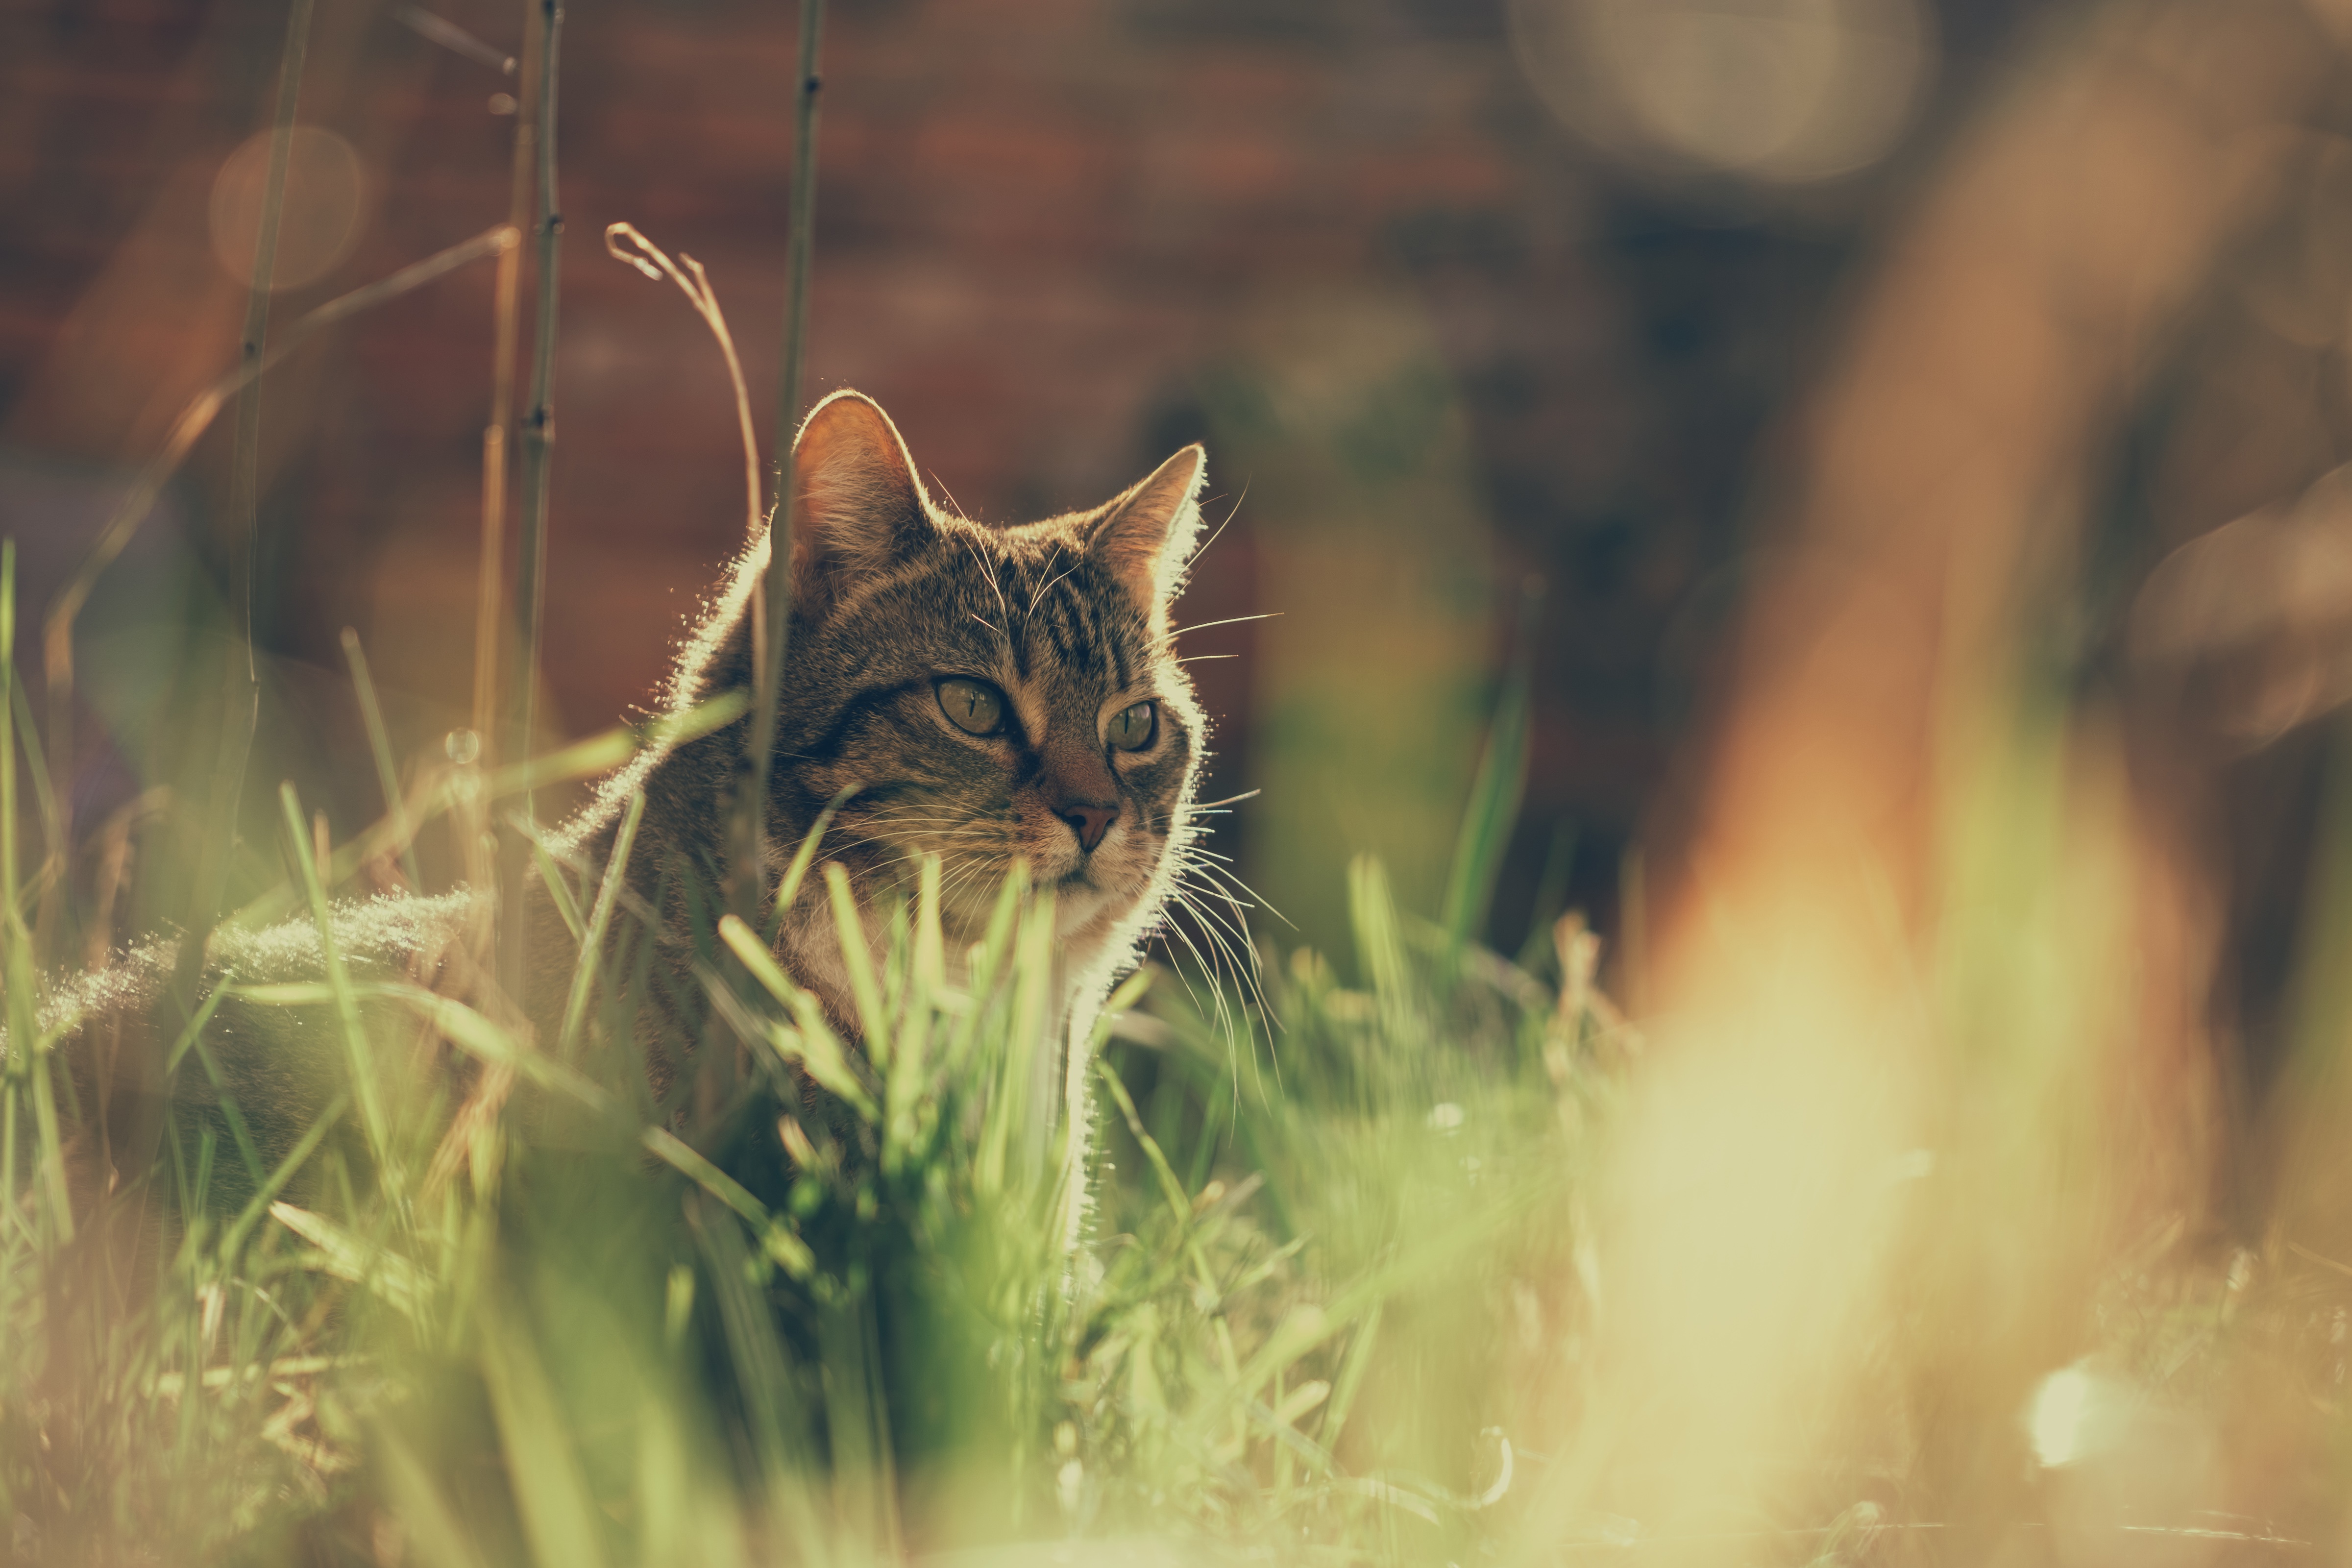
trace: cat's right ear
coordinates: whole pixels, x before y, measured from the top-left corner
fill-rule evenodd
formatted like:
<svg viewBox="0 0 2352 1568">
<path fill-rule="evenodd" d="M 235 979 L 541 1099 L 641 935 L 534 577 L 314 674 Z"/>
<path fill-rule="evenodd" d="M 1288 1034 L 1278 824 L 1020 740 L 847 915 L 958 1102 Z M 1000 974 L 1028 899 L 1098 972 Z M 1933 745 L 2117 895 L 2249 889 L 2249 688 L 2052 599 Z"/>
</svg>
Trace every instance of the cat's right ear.
<svg viewBox="0 0 2352 1568">
<path fill-rule="evenodd" d="M 794 603 L 819 619 L 848 585 L 899 564 L 915 553 L 931 531 L 920 480 L 897 427 L 879 405 L 861 394 L 842 390 L 821 401 L 803 422 L 795 442 L 794 483 L 796 502 L 791 529 Z"/>
</svg>

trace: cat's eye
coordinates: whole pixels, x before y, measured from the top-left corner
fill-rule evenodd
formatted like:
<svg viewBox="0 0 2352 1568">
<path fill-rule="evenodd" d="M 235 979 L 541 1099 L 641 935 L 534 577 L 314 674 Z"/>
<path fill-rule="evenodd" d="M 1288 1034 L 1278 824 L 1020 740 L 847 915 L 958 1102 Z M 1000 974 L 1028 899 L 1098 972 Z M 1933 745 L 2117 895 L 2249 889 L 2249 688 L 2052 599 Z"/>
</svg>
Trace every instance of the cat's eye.
<svg viewBox="0 0 2352 1568">
<path fill-rule="evenodd" d="M 983 682 L 963 678 L 950 678 L 937 682 L 937 700 L 948 719 L 960 729 L 977 737 L 1000 733 L 1004 727 L 1005 705 L 1002 692 Z"/>
<path fill-rule="evenodd" d="M 1156 736 L 1156 703 L 1147 701 L 1135 704 L 1113 717 L 1108 725 L 1108 741 L 1118 750 L 1133 752 L 1146 749 Z"/>
</svg>

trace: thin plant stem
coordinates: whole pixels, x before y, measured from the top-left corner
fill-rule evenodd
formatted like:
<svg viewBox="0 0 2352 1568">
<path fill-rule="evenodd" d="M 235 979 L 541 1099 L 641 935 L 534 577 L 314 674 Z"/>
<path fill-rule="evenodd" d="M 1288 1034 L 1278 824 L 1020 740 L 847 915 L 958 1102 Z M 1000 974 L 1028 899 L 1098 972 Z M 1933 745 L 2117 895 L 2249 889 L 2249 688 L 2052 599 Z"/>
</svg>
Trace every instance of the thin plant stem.
<svg viewBox="0 0 2352 1568">
<path fill-rule="evenodd" d="M 537 253 L 537 314 L 530 405 L 524 420 L 523 526 L 514 592 L 518 638 L 514 703 L 507 756 L 518 760 L 528 755 L 533 727 L 541 626 L 550 475 L 554 434 L 551 384 L 560 302 L 560 246 L 562 220 L 558 199 L 556 129 L 558 68 L 563 12 L 556 0 L 541 0 L 536 142 L 538 183 Z M 535 818 L 535 792 L 526 791 L 520 804 L 526 821 Z"/>
<path fill-rule="evenodd" d="M 219 754 L 211 805 L 212 826 L 200 848 L 200 871 L 190 931 L 207 930 L 226 894 L 245 773 L 258 717 L 258 683 L 253 647 L 255 580 L 259 536 L 258 452 L 261 418 L 261 391 L 257 374 L 246 383 L 239 395 L 228 503 L 232 646 L 226 672 Z M 313 0 L 292 0 L 283 45 L 270 151 L 241 346 L 241 363 L 257 367 L 263 361 L 292 134 L 314 5 Z"/>
<path fill-rule="evenodd" d="M 541 0 L 535 142 L 538 176 L 537 315 L 530 406 L 525 418 L 521 527 L 514 594 L 516 644 L 506 755 L 518 761 L 529 755 L 536 722 L 536 696 L 541 647 L 551 447 L 554 437 L 551 384 L 560 299 L 560 244 L 562 222 L 558 201 L 555 129 L 562 9 L 556 0 Z M 519 802 L 525 832 L 504 836 L 499 867 L 503 920 L 498 970 L 510 1001 L 522 997 L 526 968 L 524 901 L 520 896 L 529 848 L 529 826 L 536 821 L 536 791 L 526 788 Z"/>
<path fill-rule="evenodd" d="M 354 628 L 344 627 L 341 640 L 352 670 L 354 687 L 383 797 L 398 835 L 403 870 L 411 891 L 422 890 L 422 881 L 414 848 L 414 829 L 409 818 L 405 798 L 401 789 L 388 733 L 364 652 Z"/>
<path fill-rule="evenodd" d="M 631 223 L 618 222 L 607 226 L 604 238 L 608 254 L 657 282 L 666 277 L 680 289 L 711 332 L 725 360 L 737 414 L 744 466 L 747 537 L 756 536 L 760 524 L 761 492 L 757 447 L 746 383 L 727 321 L 702 263 L 683 251 L 676 262 Z"/>
<path fill-rule="evenodd" d="M 515 373 L 519 351 L 520 249 L 515 247 L 500 255 L 494 288 L 494 334 L 490 418 L 483 432 L 482 517 L 478 589 L 472 721 L 481 762 L 488 767 L 498 762 L 499 675 L 505 616 L 504 583 L 509 457 L 513 444 Z M 530 221 L 537 143 L 537 65 L 541 46 L 540 5 L 526 5 L 525 34 L 519 81 L 522 100 L 518 107 L 510 162 L 509 226 L 520 235 Z"/>
<path fill-rule="evenodd" d="M 802 0 L 794 152 L 788 258 L 788 294 L 777 413 L 777 479 L 769 535 L 770 552 L 761 598 L 756 605 L 758 666 L 747 768 L 734 804 L 729 875 L 730 903 L 747 919 L 757 920 L 762 858 L 760 853 L 778 726 L 778 707 L 790 621 L 791 563 L 795 500 L 793 447 L 801 402 L 813 254 L 814 213 L 824 0 Z"/>
</svg>

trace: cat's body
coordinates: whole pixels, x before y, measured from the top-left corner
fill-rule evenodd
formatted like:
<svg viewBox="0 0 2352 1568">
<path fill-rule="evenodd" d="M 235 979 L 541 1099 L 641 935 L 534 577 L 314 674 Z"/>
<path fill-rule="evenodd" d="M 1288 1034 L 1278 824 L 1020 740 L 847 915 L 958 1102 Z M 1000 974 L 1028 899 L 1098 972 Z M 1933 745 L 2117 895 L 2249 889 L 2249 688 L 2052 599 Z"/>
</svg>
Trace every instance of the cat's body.
<svg viewBox="0 0 2352 1568">
<path fill-rule="evenodd" d="M 942 925 L 951 954 L 973 941 L 1015 860 L 1056 900 L 1058 1038 L 1087 1019 L 1166 902 L 1188 840 L 1187 812 L 1206 726 L 1170 642 L 1167 611 L 1196 539 L 1203 455 L 1191 447 L 1110 504 L 1035 524 L 988 528 L 932 506 L 891 423 L 872 402 L 845 392 L 813 411 L 798 441 L 792 619 L 762 847 L 762 884 L 771 900 L 788 860 L 830 804 L 837 803 L 818 858 L 843 866 L 876 945 L 891 896 L 913 887 L 925 856 L 942 861 Z M 560 856 L 593 868 L 607 861 L 630 796 L 646 798 L 626 872 L 634 906 L 650 919 L 657 997 L 696 991 L 690 906 L 720 907 L 730 802 L 748 742 L 749 714 L 722 729 L 641 756 L 602 785 L 593 803 L 553 836 Z M 297 1129 L 331 1100 L 341 1068 L 312 1035 L 326 1027 L 230 1002 L 205 1035 L 230 1097 L 270 1100 L 247 1120 Z M 471 997 L 487 981 L 463 970 L 466 928 L 486 912 L 462 891 L 437 899 L 387 899 L 338 908 L 338 945 L 367 973 L 404 978 Z M 737 561 L 684 647 L 663 700 L 670 712 L 754 681 L 751 607 L 768 554 L 763 538 Z M 107 973 L 61 986 L 49 1005 L 82 1014 L 79 1077 L 119 1062 L 127 1070 L 98 1098 L 142 1087 L 131 1059 L 162 1055 L 101 1046 L 95 1037 L 151 1015 L 173 969 L 173 949 L 161 942 L 121 955 Z M 782 924 L 776 957 L 853 1039 L 856 1016 L 823 878 L 810 877 Z M 521 1009 L 543 1041 L 554 1037 L 576 945 L 537 877 L 525 884 L 531 966 Z M 308 921 L 262 933 L 216 933 L 205 968 L 251 982 L 316 977 L 321 949 Z M 642 1039 L 651 1070 L 667 1080 L 693 1040 Z M 209 1079 L 181 1071 L 173 1092 L 198 1102 L 213 1096 Z M 638 1012 L 657 1036 L 678 1020 L 659 1005 Z"/>
</svg>

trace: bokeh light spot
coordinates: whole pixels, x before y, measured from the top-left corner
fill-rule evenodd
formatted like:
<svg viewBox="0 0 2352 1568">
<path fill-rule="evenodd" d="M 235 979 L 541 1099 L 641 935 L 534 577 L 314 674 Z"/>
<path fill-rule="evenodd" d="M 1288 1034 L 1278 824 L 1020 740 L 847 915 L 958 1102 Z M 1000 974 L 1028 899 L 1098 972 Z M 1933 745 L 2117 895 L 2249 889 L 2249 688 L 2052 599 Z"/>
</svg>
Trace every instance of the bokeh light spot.
<svg viewBox="0 0 2352 1568">
<path fill-rule="evenodd" d="M 1879 160 L 1895 146 L 1934 69 L 1935 46 L 1931 19 L 1917 0 L 1511 0 L 1510 21 L 1515 55 L 1533 86 L 1562 120 L 1636 167 L 1732 173 L 1766 184 L 1802 184 L 1851 174 Z"/>
<path fill-rule="evenodd" d="M 363 169 L 358 154 L 345 138 L 316 126 L 297 126 L 291 131 L 278 246 L 270 280 L 273 291 L 295 288 L 320 279 L 345 258 L 358 236 L 363 195 Z M 210 228 L 214 252 L 223 267 L 241 283 L 251 283 L 269 174 L 272 133 L 263 131 L 246 141 L 224 163 L 214 182 L 210 205 Z"/>
<path fill-rule="evenodd" d="M 2050 1374 L 2039 1386 L 2032 1401 L 2028 1428 L 2037 1460 L 2045 1468 L 2056 1468 L 2071 1462 L 2083 1455 L 2086 1419 L 2095 1386 L 2090 1374 L 2079 1365 L 2070 1365 Z"/>
</svg>

